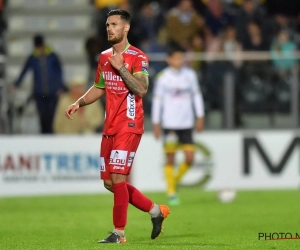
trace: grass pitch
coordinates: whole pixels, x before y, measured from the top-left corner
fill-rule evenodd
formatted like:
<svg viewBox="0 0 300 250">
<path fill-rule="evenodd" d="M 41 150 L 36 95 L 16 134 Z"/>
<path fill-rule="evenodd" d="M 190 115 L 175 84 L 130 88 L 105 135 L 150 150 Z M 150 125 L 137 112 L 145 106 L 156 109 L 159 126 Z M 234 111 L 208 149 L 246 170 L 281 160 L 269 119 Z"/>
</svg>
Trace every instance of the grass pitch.
<svg viewBox="0 0 300 250">
<path fill-rule="evenodd" d="M 60 196 L 54 196 L 23 198 L 0 198 L 0 250 L 17 250 L 70 249 L 74 250 L 97 249 L 176 249 L 180 250 L 199 249 L 274 249 L 283 250 L 300 249 L 300 240 L 258 240 L 258 233 L 285 233 L 300 234 L 300 215 L 299 211 L 300 195 L 298 190 L 290 191 L 239 191 L 236 200 L 230 204 L 222 204 L 217 200 L 215 192 L 207 192 L 194 188 L 186 188 L 180 190 L 182 205 L 175 207 L 171 207 L 171 213 L 164 223 L 164 231 L 158 239 L 150 240 L 151 225 L 150 216 L 130 206 L 126 230 L 127 244 L 98 244 L 97 241 L 107 236 L 107 232 L 113 229 L 111 208 L 113 201 L 111 194 Z M 165 203 L 165 193 L 146 193 L 157 203 Z"/>
</svg>

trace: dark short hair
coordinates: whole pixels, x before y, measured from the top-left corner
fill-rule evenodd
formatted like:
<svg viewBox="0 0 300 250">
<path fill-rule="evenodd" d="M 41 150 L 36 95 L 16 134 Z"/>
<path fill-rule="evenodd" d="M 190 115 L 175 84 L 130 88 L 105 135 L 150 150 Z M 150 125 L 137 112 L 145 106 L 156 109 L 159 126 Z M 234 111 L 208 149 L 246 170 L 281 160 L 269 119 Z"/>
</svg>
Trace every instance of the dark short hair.
<svg viewBox="0 0 300 250">
<path fill-rule="evenodd" d="M 42 35 L 38 34 L 39 35 L 35 35 L 33 40 L 34 44 L 35 47 L 39 47 L 44 46 L 44 37 Z"/>
<path fill-rule="evenodd" d="M 124 10 L 120 9 L 114 9 L 110 11 L 109 11 L 107 15 L 107 17 L 115 15 L 119 15 L 121 18 L 122 19 L 129 23 L 130 25 L 131 21 L 131 17 L 130 13 Z"/>
<path fill-rule="evenodd" d="M 167 50 L 167 56 L 170 57 L 174 55 L 172 54 L 179 53 L 184 53 L 186 52 L 185 49 L 184 50 L 181 46 L 177 45 L 171 45 Z"/>
</svg>

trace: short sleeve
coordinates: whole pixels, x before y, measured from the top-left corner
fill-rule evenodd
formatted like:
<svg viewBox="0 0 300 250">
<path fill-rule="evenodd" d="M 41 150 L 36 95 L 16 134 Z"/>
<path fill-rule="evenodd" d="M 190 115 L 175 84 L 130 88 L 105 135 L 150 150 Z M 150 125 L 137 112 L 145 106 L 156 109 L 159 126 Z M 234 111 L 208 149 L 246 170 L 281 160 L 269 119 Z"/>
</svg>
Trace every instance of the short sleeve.
<svg viewBox="0 0 300 250">
<path fill-rule="evenodd" d="M 195 72 L 193 71 L 191 71 L 191 77 L 192 91 L 195 93 L 199 93 L 200 91 L 199 85 L 198 82 L 198 78 Z"/>
<path fill-rule="evenodd" d="M 156 78 L 154 82 L 154 86 L 153 93 L 154 97 L 162 98 L 164 94 L 163 80 L 164 76 L 163 78 L 163 72 L 159 72 L 156 77 Z"/>
<path fill-rule="evenodd" d="M 149 67 L 149 61 L 148 57 L 144 54 L 142 53 L 138 53 L 136 56 L 135 63 L 134 61 L 133 68 L 133 75 L 136 74 L 142 74 L 149 75 L 148 71 Z"/>
<path fill-rule="evenodd" d="M 97 64 L 97 69 L 95 77 L 94 86 L 98 88 L 105 88 L 105 83 L 104 78 L 102 73 L 101 60 L 101 56 L 99 56 L 98 65 Z"/>
</svg>

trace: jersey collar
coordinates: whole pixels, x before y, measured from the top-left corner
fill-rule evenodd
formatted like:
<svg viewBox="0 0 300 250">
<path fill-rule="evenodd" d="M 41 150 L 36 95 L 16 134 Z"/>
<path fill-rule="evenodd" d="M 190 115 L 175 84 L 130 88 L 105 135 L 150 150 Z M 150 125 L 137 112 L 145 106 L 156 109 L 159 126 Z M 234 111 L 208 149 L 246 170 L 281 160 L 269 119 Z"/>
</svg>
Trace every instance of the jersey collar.
<svg viewBox="0 0 300 250">
<path fill-rule="evenodd" d="M 122 53 L 123 53 L 130 47 L 130 43 L 126 43 L 128 44 L 125 46 L 125 48 Z"/>
<path fill-rule="evenodd" d="M 128 42 L 125 47 L 121 54 L 122 54 L 130 47 L 130 43 Z M 112 53 L 114 56 L 114 49 L 112 49 Z"/>
</svg>

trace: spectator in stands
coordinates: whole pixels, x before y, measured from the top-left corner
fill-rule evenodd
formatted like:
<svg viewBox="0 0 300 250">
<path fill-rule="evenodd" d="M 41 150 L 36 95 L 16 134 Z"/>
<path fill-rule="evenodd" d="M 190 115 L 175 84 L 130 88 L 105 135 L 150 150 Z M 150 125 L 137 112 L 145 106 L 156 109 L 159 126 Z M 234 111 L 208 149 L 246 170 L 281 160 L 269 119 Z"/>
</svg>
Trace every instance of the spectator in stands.
<svg viewBox="0 0 300 250">
<path fill-rule="evenodd" d="M 260 24 L 254 21 L 253 21 L 249 23 L 247 29 L 248 35 L 248 39 L 244 40 L 243 43 L 243 47 L 245 51 L 268 51 L 270 46 L 267 39 L 262 32 L 262 29 Z"/>
<path fill-rule="evenodd" d="M 245 60 L 240 73 L 240 82 L 244 83 L 242 96 L 243 102 L 243 107 L 254 112 L 256 109 L 255 103 L 260 107 L 256 110 L 264 110 L 270 112 L 274 105 L 266 96 L 270 94 L 267 92 L 268 84 L 270 81 L 270 68 L 269 61 L 259 59 L 255 60 Z M 252 56 L 257 52 L 268 52 L 270 49 L 270 44 L 265 32 L 263 34 L 260 24 L 253 21 L 249 23 L 247 28 L 248 34 L 248 39 L 244 41 L 243 47 L 245 51 L 251 51 Z M 249 93 L 253 93 L 253 99 L 256 99 L 256 101 L 250 101 L 249 95 L 247 92 L 251 89 Z"/>
<path fill-rule="evenodd" d="M 228 12 L 224 10 L 222 2 L 219 0 L 209 0 L 207 4 L 207 9 L 205 15 L 205 22 L 208 33 L 209 32 L 214 36 L 218 35 L 223 31 L 225 27 L 231 24 L 233 24 L 233 18 Z"/>
<path fill-rule="evenodd" d="M 88 61 L 89 66 L 89 70 L 88 83 L 93 84 L 93 81 L 96 73 L 98 62 L 98 61 L 102 46 L 101 40 L 98 36 L 94 35 L 93 35 L 89 37 L 88 37 L 85 42 L 85 49 Z"/>
<path fill-rule="evenodd" d="M 224 33 L 212 39 L 209 46 L 208 55 L 209 60 L 206 65 L 205 78 L 206 85 L 207 91 L 207 98 L 209 105 L 213 108 L 217 108 L 219 109 L 223 107 L 224 88 L 227 79 L 231 79 L 231 84 L 233 81 L 233 86 L 235 87 L 236 101 L 234 104 L 235 115 L 234 120 L 236 126 L 241 125 L 240 104 L 239 99 L 240 87 L 242 87 L 238 83 L 239 74 L 239 70 L 242 64 L 240 57 L 242 47 L 237 38 L 237 33 L 235 27 L 230 25 L 225 28 Z M 223 55 L 223 59 L 229 58 L 227 60 L 216 60 L 216 55 Z"/>
<path fill-rule="evenodd" d="M 296 31 L 297 27 L 297 22 L 294 22 L 298 19 L 294 19 L 283 14 L 282 14 L 279 13 L 274 16 L 273 21 L 270 26 L 270 34 L 272 39 L 278 35 L 278 31 L 279 32 L 282 30 L 286 30 L 288 34 L 289 38 L 295 42 L 300 42 L 300 34 Z M 299 14 L 300 16 L 300 12 L 299 10 Z"/>
<path fill-rule="evenodd" d="M 52 51 L 50 47 L 45 44 L 43 35 L 37 35 L 33 37 L 34 49 L 32 53 L 28 58 L 17 80 L 14 84 L 15 88 L 19 88 L 26 74 L 29 70 L 33 70 L 33 85 L 32 96 L 35 100 L 39 116 L 41 131 L 41 133 L 46 134 L 53 133 L 52 124 L 57 103 L 58 97 L 65 89 L 63 82 L 63 77 L 62 66 L 60 61 L 56 53 Z"/>
<path fill-rule="evenodd" d="M 164 27 L 164 21 L 165 23 L 164 17 L 161 11 L 161 6 L 157 2 L 151 1 L 150 2 L 146 2 L 142 4 L 141 9 L 137 15 L 136 23 L 137 23 L 140 35 L 139 34 L 140 48 L 146 53 L 162 53 L 166 52 L 167 43 L 166 38 L 166 33 Z M 157 72 L 162 70 L 165 66 L 165 62 L 157 61 L 152 61 L 150 64 L 150 81 L 152 76 L 154 76 Z"/>
<path fill-rule="evenodd" d="M 191 48 L 189 52 L 196 53 L 200 53 L 204 52 L 204 42 L 203 38 L 200 34 L 196 34 L 192 37 L 191 42 Z M 202 60 L 194 60 L 196 59 L 190 58 L 193 59 L 190 63 L 190 66 L 198 73 L 198 77 L 200 75 L 201 67 L 203 63 Z"/>
<path fill-rule="evenodd" d="M 54 123 L 53 128 L 55 133 L 60 134 L 83 134 L 94 133 L 102 126 L 104 118 L 104 110 L 102 105 L 99 100 L 93 104 L 80 109 L 78 111 L 74 116 L 73 114 L 74 123 L 70 120 L 66 120 L 64 115 L 65 107 L 74 102 L 86 92 L 86 80 L 79 77 L 77 77 L 72 80 L 70 84 L 70 88 L 68 92 L 61 95 L 59 99 L 58 105 L 55 114 Z"/>
<path fill-rule="evenodd" d="M 228 58 L 232 58 L 233 56 L 233 60 L 228 62 L 235 68 L 239 68 L 241 66 L 242 62 L 240 56 L 242 49 L 242 47 L 237 37 L 237 31 L 235 27 L 231 25 L 230 25 L 226 27 L 224 31 L 224 35 L 223 40 L 221 46 L 221 51 L 223 51 Z"/>
<path fill-rule="evenodd" d="M 179 46 L 185 49 L 185 50 L 189 50 L 190 46 L 190 40 L 192 36 L 200 32 L 204 27 L 204 21 L 202 17 L 198 14 L 193 7 L 191 0 L 181 0 L 175 8 L 173 8 L 168 12 L 166 20 L 166 30 L 169 41 L 171 45 L 175 46 Z"/>
<path fill-rule="evenodd" d="M 206 5 L 208 0 L 191 0 L 192 2 L 192 4 L 195 10 L 198 14 L 203 15 L 206 8 Z M 176 5 L 182 0 L 169 0 L 165 1 L 160 1 L 162 5 L 164 10 L 167 10 L 176 7 Z"/>
<path fill-rule="evenodd" d="M 234 114 L 234 122 L 236 127 L 242 125 L 241 98 L 241 94 L 243 86 L 239 80 L 239 75 L 242 64 L 241 56 L 242 48 L 241 44 L 238 40 L 237 35 L 237 31 L 235 27 L 231 25 L 225 28 L 223 40 L 221 46 L 221 50 L 229 59 L 233 57 L 232 61 L 223 61 L 224 74 L 231 74 L 232 78 L 234 82 L 235 91 Z"/>
<path fill-rule="evenodd" d="M 260 9 L 258 5 L 256 5 L 255 0 L 244 0 L 242 5 L 238 12 L 236 17 L 235 20 L 235 26 L 237 30 L 238 37 L 240 41 L 243 41 L 247 39 L 247 28 L 249 23 L 253 21 L 254 21 L 262 25 L 264 20 L 265 16 L 261 8 Z"/>
<path fill-rule="evenodd" d="M 143 51 L 147 53 L 148 52 L 153 52 L 152 48 L 156 46 L 158 33 L 161 28 L 164 24 L 164 17 L 161 12 L 159 4 L 156 2 L 145 2 L 142 6 L 140 11 L 137 15 L 137 23 L 139 27 L 140 33 L 139 39 L 141 44 L 140 46 Z"/>
<path fill-rule="evenodd" d="M 275 68 L 276 69 L 280 72 L 286 72 L 291 70 L 296 66 L 297 62 L 296 58 L 294 57 L 297 47 L 295 43 L 289 38 L 289 34 L 287 30 L 283 29 L 283 30 L 279 31 L 278 35 L 274 39 L 272 43 L 271 48 L 272 61 Z"/>
</svg>

